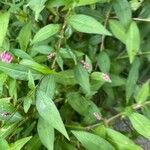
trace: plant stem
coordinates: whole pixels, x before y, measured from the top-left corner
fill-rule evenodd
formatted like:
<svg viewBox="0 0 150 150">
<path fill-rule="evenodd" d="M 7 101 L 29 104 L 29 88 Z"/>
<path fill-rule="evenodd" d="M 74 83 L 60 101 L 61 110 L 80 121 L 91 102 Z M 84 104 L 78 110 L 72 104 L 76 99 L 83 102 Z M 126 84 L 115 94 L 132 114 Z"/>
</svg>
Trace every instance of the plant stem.
<svg viewBox="0 0 150 150">
<path fill-rule="evenodd" d="M 150 21 L 149 17 L 148 19 L 142 18 L 131 18 L 135 21 L 148 22 L 150 22 Z M 118 19 L 118 17 L 114 16 L 115 17 L 111 17 L 111 19 Z"/>
<path fill-rule="evenodd" d="M 137 56 L 150 55 L 150 52 L 143 52 L 136 55 Z M 116 58 L 116 60 L 118 60 L 125 59 L 129 57 L 128 55 L 124 55 L 126 56 L 121 56 Z"/>
<path fill-rule="evenodd" d="M 64 37 L 64 31 L 67 24 L 67 18 L 69 15 L 71 11 L 71 8 L 70 8 L 67 13 L 64 19 L 64 22 L 61 29 L 59 39 L 57 43 L 56 44 L 56 55 L 53 62 L 51 66 L 52 69 L 54 69 L 56 62 L 57 57 L 57 53 L 59 50 L 61 46 L 62 40 Z"/>
<path fill-rule="evenodd" d="M 102 119 L 103 122 L 101 122 L 91 125 L 85 127 L 72 125 L 65 125 L 66 128 L 77 130 L 86 130 L 84 131 L 88 130 L 88 131 L 93 129 L 103 124 L 106 126 L 110 125 L 108 124 L 110 123 L 116 119 L 120 117 L 125 113 L 123 112 L 121 112 L 112 117 L 107 119 Z M 150 101 L 148 101 L 143 104 L 134 104 L 130 107 L 135 110 L 136 110 L 143 107 L 147 105 L 150 105 Z"/>
<path fill-rule="evenodd" d="M 106 27 L 109 20 L 110 15 L 112 8 L 112 6 L 111 6 L 108 11 L 106 15 L 106 18 L 104 23 L 104 27 Z M 100 47 L 100 51 L 103 51 L 104 47 L 105 35 L 102 35 L 101 43 Z"/>
</svg>

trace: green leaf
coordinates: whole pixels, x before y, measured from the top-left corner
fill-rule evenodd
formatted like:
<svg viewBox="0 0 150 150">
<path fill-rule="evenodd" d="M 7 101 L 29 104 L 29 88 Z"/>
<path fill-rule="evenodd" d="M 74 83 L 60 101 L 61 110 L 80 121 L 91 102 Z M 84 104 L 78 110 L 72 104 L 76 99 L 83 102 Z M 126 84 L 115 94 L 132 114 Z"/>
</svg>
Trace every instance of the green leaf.
<svg viewBox="0 0 150 150">
<path fill-rule="evenodd" d="M 23 59 L 28 59 L 32 60 L 32 57 L 24 51 L 19 49 L 13 49 L 12 52 L 14 55 Z"/>
<path fill-rule="evenodd" d="M 26 149 L 29 150 L 39 150 L 41 148 L 41 144 L 42 145 L 40 140 L 38 134 L 34 134 L 36 135 L 34 136 L 33 137 L 26 145 Z"/>
<path fill-rule="evenodd" d="M 132 19 L 132 13 L 130 5 L 128 1 L 126 0 L 114 0 L 113 3 L 113 7 L 116 13 L 116 14 L 120 20 L 122 24 L 126 27 L 128 27 L 128 26 L 130 23 Z"/>
<path fill-rule="evenodd" d="M 145 0 L 131 0 L 130 3 L 133 10 L 135 11 L 143 4 L 141 3 Z"/>
<path fill-rule="evenodd" d="M 0 149 L 3 150 L 8 150 L 9 148 L 9 146 L 6 140 L 2 138 L 0 138 Z"/>
<path fill-rule="evenodd" d="M 49 76 L 45 76 L 42 80 L 39 87 L 40 89 L 41 90 L 46 93 L 46 95 L 52 99 L 54 98 L 54 96 L 56 88 L 56 84 L 55 80 L 54 75 L 47 75 Z"/>
<path fill-rule="evenodd" d="M 77 148 L 71 144 L 66 142 L 67 141 L 60 141 L 60 140 L 56 142 L 55 145 L 55 150 L 60 150 L 61 147 L 61 150 L 77 150 Z M 58 147 L 59 147 L 59 148 L 58 149 Z"/>
<path fill-rule="evenodd" d="M 81 0 L 77 1 L 77 4 L 75 6 L 77 5 L 78 6 L 90 5 L 98 2 L 99 3 L 111 2 L 109 1 L 111 0 Z"/>
<path fill-rule="evenodd" d="M 147 81 L 147 82 L 142 85 L 142 88 L 141 86 L 136 97 L 136 102 L 139 103 L 144 103 L 147 99 L 150 94 L 150 80 Z"/>
<path fill-rule="evenodd" d="M 138 80 L 139 72 L 140 63 L 139 59 L 135 59 L 130 70 L 126 84 L 126 102 L 128 103 L 130 98 L 132 95 L 135 89 L 137 80 Z"/>
<path fill-rule="evenodd" d="M 82 88 L 85 93 L 88 94 L 90 93 L 90 88 L 89 75 L 86 69 L 84 68 L 83 67 L 81 64 L 79 64 L 75 66 L 74 71 L 75 78 L 77 82 Z"/>
<path fill-rule="evenodd" d="M 110 20 L 109 22 L 109 26 L 114 36 L 118 39 L 125 44 L 126 42 L 126 30 L 122 24 L 121 25 L 120 21 L 114 20 Z"/>
<path fill-rule="evenodd" d="M 46 55 L 50 54 L 53 50 L 53 48 L 51 46 L 47 45 L 37 45 L 35 44 L 31 49 L 31 56 L 36 56 L 38 54 L 42 54 Z"/>
<path fill-rule="evenodd" d="M 111 85 L 112 87 L 125 85 L 126 83 L 126 79 L 118 75 L 112 74 L 111 75 L 111 79 L 112 81 Z"/>
<path fill-rule="evenodd" d="M 110 0 L 81 0 L 75 1 L 69 0 L 65 1 L 67 0 L 52 0 L 48 1 L 47 7 L 49 8 L 54 7 L 58 7 L 66 5 L 66 7 L 71 5 L 68 5 L 68 4 L 72 3 L 70 4 L 73 5 L 75 7 L 87 5 L 90 5 L 98 2 L 101 3 L 110 2 Z M 72 4 L 73 1 L 74 4 Z"/>
<path fill-rule="evenodd" d="M 42 118 L 40 117 L 38 121 L 37 129 L 38 133 L 38 134 L 43 145 L 49 150 L 53 150 L 54 146 L 54 128 L 46 121 Z"/>
<path fill-rule="evenodd" d="M 16 111 L 16 107 L 15 109 L 14 106 L 10 103 L 4 100 L 1 100 L 0 103 L 0 120 L 6 121 L 7 119 L 9 123 L 16 122 L 17 122 L 23 119 L 23 118 L 20 113 Z"/>
<path fill-rule="evenodd" d="M 143 149 L 134 143 L 133 142 L 132 140 L 131 140 L 127 137 L 122 134 L 121 133 L 109 128 L 106 129 L 107 138 L 110 143 L 116 147 L 116 149 L 121 150 L 143 150 Z"/>
<path fill-rule="evenodd" d="M 28 80 L 29 78 L 28 83 L 28 87 L 32 90 L 36 89 L 35 88 L 35 85 L 33 76 L 30 70 L 29 69 L 28 76 Z"/>
<path fill-rule="evenodd" d="M 32 97 L 28 96 L 26 96 L 23 100 L 23 105 L 24 111 L 26 114 L 31 106 L 32 102 Z"/>
<path fill-rule="evenodd" d="M 30 69 L 22 65 L 18 64 L 12 64 L 14 63 L 9 64 L 1 62 L 0 63 L 0 71 L 4 72 L 5 73 L 11 77 L 15 79 L 24 80 L 28 80 L 28 71 Z M 39 79 L 42 77 L 42 74 L 39 73 L 35 71 L 31 70 L 34 80 Z"/>
<path fill-rule="evenodd" d="M 56 56 L 56 61 L 58 65 L 61 69 L 63 72 L 63 65 L 64 63 L 62 58 L 58 53 Z"/>
<path fill-rule="evenodd" d="M 150 120 L 145 117 L 145 116 L 138 113 L 131 113 L 133 114 L 129 115 L 129 118 L 131 122 L 133 127 L 137 132 L 150 140 Z"/>
<path fill-rule="evenodd" d="M 32 44 L 34 44 L 47 39 L 55 34 L 59 32 L 60 28 L 60 25 L 58 24 L 50 24 L 48 25 L 47 25 L 39 30 L 35 35 L 33 39 Z"/>
<path fill-rule="evenodd" d="M 8 84 L 9 89 L 8 89 L 10 97 L 13 99 L 14 104 L 18 103 L 17 102 L 17 83 L 15 79 L 9 79 L 9 86 Z"/>
<path fill-rule="evenodd" d="M 17 123 L 14 123 L 9 125 L 7 124 L 0 128 L 0 138 L 6 138 L 13 133 L 17 126 Z"/>
<path fill-rule="evenodd" d="M 57 83 L 59 83 L 63 85 L 75 85 L 77 83 L 74 76 L 74 71 L 72 70 L 67 70 L 59 72 L 56 76 L 55 74 L 55 79 Z"/>
<path fill-rule="evenodd" d="M 9 149 L 7 150 L 21 150 L 22 148 L 32 137 L 31 136 L 29 137 L 23 138 L 19 140 L 18 140 L 14 143 L 11 144 Z"/>
<path fill-rule="evenodd" d="M 9 20 L 9 16 L 11 15 L 7 12 L 0 12 L 0 47 L 2 47 L 3 42 L 5 38 L 7 31 Z"/>
<path fill-rule="evenodd" d="M 1 73 L 0 76 L 0 97 L 3 93 L 3 89 L 4 83 L 5 83 L 7 79 L 7 75 L 5 73 Z"/>
<path fill-rule="evenodd" d="M 107 53 L 105 52 L 100 52 L 102 53 L 98 54 L 97 58 L 97 62 L 99 67 L 101 71 L 105 73 L 109 73 L 110 67 L 110 59 Z"/>
<path fill-rule="evenodd" d="M 104 139 L 99 136 L 83 131 L 72 131 L 72 132 L 77 139 L 81 142 L 83 146 L 89 150 L 115 150 L 113 146 L 108 142 Z"/>
<path fill-rule="evenodd" d="M 21 30 L 18 36 L 18 38 L 19 44 L 22 50 L 26 50 L 31 37 L 31 29 L 32 25 L 30 21 L 29 23 L 26 24 Z"/>
<path fill-rule="evenodd" d="M 80 32 L 87 33 L 100 34 L 107 35 L 111 36 L 111 33 L 106 29 L 105 28 L 103 25 L 92 17 L 86 15 L 78 14 L 77 15 L 73 15 L 68 18 L 68 24 L 69 24 L 75 29 Z"/>
<path fill-rule="evenodd" d="M 132 22 L 127 33 L 126 42 L 127 53 L 128 53 L 130 63 L 132 63 L 134 59 L 140 48 L 140 35 L 138 27 L 136 23 L 137 22 Z"/>
<path fill-rule="evenodd" d="M 31 68 L 44 74 L 50 74 L 54 73 L 54 71 L 49 69 L 47 66 L 44 66 L 34 61 L 26 59 L 24 59 L 19 63 L 21 64 L 29 67 L 30 68 Z"/>
<path fill-rule="evenodd" d="M 47 0 L 30 0 L 28 4 L 28 5 L 35 13 L 35 20 L 37 21 L 41 11 L 44 9 L 45 5 L 44 5 Z"/>
<path fill-rule="evenodd" d="M 77 92 L 70 92 L 72 93 L 68 93 L 67 96 L 67 100 L 66 100 L 71 106 L 71 107 L 81 115 L 85 115 L 85 114 L 87 110 L 89 105 L 89 101 L 87 100 Z M 84 107 L 79 107 L 82 106 Z"/>
<path fill-rule="evenodd" d="M 68 135 L 65 128 L 62 120 L 58 110 L 54 103 L 43 91 L 39 90 L 37 90 L 36 95 L 36 107 L 41 117 L 49 123 L 52 127 L 56 129 L 60 132 L 68 139 L 69 139 Z"/>
</svg>

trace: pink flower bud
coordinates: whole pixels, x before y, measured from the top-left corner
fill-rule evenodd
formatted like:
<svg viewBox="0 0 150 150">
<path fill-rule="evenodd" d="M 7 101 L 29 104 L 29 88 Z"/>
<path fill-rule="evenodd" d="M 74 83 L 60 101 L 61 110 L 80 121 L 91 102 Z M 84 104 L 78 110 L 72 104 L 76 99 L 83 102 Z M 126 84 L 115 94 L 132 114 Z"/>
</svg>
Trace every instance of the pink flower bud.
<svg viewBox="0 0 150 150">
<path fill-rule="evenodd" d="M 1 53 L 0 56 L 1 61 L 7 63 L 12 63 L 10 62 L 14 59 L 13 58 L 10 53 L 9 53 L 6 51 L 5 51 Z"/>
<path fill-rule="evenodd" d="M 110 78 L 107 74 L 103 73 L 102 76 L 103 80 L 108 82 L 112 82 Z"/>
<path fill-rule="evenodd" d="M 48 60 L 50 60 L 57 54 L 54 52 L 52 53 L 51 53 L 47 56 Z"/>
<path fill-rule="evenodd" d="M 98 121 L 101 120 L 101 116 L 96 112 L 93 113 L 93 114 Z"/>
</svg>

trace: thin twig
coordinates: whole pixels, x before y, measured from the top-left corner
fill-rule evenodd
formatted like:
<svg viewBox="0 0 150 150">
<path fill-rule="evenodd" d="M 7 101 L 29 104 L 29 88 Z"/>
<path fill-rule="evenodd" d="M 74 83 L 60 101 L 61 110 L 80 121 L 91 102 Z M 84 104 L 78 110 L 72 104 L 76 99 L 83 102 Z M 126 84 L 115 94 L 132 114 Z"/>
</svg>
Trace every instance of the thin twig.
<svg viewBox="0 0 150 150">
<path fill-rule="evenodd" d="M 150 18 L 146 19 L 147 18 L 131 18 L 135 21 L 148 22 L 150 22 Z M 115 17 L 111 17 L 111 19 L 118 19 L 118 17 L 114 16 Z"/>
<path fill-rule="evenodd" d="M 61 46 L 62 40 L 64 37 L 64 31 L 66 27 L 67 23 L 67 17 L 68 17 L 70 13 L 72 8 L 70 8 L 67 13 L 64 19 L 64 22 L 61 29 L 59 39 L 57 43 L 56 44 L 56 54 L 58 50 L 59 52 L 59 50 Z M 54 69 L 56 63 L 57 55 L 56 55 L 51 66 L 52 69 Z"/>
<path fill-rule="evenodd" d="M 104 119 L 100 120 L 104 122 L 101 122 L 91 125 L 85 127 L 79 126 L 65 125 L 67 129 L 68 128 L 78 130 L 91 130 L 103 124 L 107 126 L 113 121 L 118 118 L 124 115 L 124 112 L 123 112 L 116 114 L 117 115 L 110 117 L 112 118 Z M 143 104 L 134 104 L 130 107 L 135 110 L 136 110 L 143 107 L 147 105 L 150 105 L 150 101 L 148 101 Z"/>
<path fill-rule="evenodd" d="M 150 52 L 143 52 L 141 53 L 135 55 L 138 56 L 150 55 Z M 116 60 L 125 59 L 129 57 L 130 56 L 126 55 L 124 56 L 120 56 L 116 58 Z"/>
<path fill-rule="evenodd" d="M 108 11 L 106 15 L 106 18 L 104 23 L 104 27 L 106 27 L 109 19 L 112 7 L 113 6 L 111 6 Z M 105 35 L 102 35 L 101 43 L 100 47 L 100 51 L 103 51 L 104 47 Z"/>
</svg>

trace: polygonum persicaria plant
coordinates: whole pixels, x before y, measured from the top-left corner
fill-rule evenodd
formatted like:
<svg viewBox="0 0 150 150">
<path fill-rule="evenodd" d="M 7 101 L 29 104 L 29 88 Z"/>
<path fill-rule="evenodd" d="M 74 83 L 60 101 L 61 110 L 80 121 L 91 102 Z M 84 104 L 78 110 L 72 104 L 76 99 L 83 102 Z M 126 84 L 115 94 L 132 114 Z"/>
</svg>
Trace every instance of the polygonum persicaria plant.
<svg viewBox="0 0 150 150">
<path fill-rule="evenodd" d="M 97 0 L 76 0 L 72 1 L 48 0 L 36 0 L 24 1 L 18 0 L 14 1 L 1 0 L 0 3 L 0 126 L 0 135 L 1 139 L 0 146 L 1 150 L 12 149 L 40 150 L 44 149 L 55 150 L 123 150 L 139 150 L 146 149 L 150 139 L 150 73 L 150 52 L 150 48 L 149 7 L 150 3 L 149 0 L 116 0 L 112 1 L 106 0 L 101 1 Z M 138 142 L 140 137 L 142 137 L 142 141 Z"/>
</svg>

